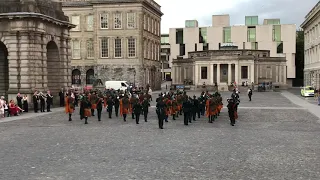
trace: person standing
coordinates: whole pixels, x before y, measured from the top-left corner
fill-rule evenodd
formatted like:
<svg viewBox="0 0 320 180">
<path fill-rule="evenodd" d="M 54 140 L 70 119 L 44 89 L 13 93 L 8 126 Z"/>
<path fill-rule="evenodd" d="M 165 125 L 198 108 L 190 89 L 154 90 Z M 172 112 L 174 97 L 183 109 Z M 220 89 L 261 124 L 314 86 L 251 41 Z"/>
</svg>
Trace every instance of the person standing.
<svg viewBox="0 0 320 180">
<path fill-rule="evenodd" d="M 235 125 L 235 115 L 236 111 L 235 110 L 236 104 L 233 99 L 228 99 L 227 102 L 228 100 L 228 105 L 227 105 L 229 117 L 230 119 L 230 125 L 233 126 Z"/>
<path fill-rule="evenodd" d="M 114 104 L 114 102 L 111 96 L 110 95 L 107 101 L 107 109 L 109 116 L 110 120 L 112 117 L 112 111 Z"/>
<path fill-rule="evenodd" d="M 119 100 L 119 96 L 114 96 L 113 100 L 114 102 L 115 113 L 116 117 L 118 117 L 119 111 L 120 101 Z"/>
<path fill-rule="evenodd" d="M 94 116 L 95 116 L 94 111 L 95 113 L 96 106 L 96 102 L 98 98 L 95 91 L 89 96 L 89 98 L 91 105 L 91 115 Z"/>
<path fill-rule="evenodd" d="M 120 115 L 123 116 L 123 119 L 126 123 L 126 119 L 128 112 L 129 114 L 129 109 L 130 103 L 127 95 L 125 95 L 122 99 L 121 97 L 120 104 Z"/>
<path fill-rule="evenodd" d="M 18 93 L 16 98 L 17 102 L 17 104 L 21 110 L 23 108 L 22 105 L 22 99 L 23 99 L 20 93 Z"/>
<path fill-rule="evenodd" d="M 156 106 L 156 111 L 158 118 L 158 122 L 160 130 L 161 129 L 163 129 L 163 125 L 165 117 L 165 111 L 166 105 L 163 100 L 161 95 L 158 99 Z"/>
<path fill-rule="evenodd" d="M 182 105 L 182 109 L 184 114 L 184 125 L 188 125 L 188 122 L 192 123 L 191 122 L 190 114 L 191 110 L 190 103 L 188 99 L 185 99 Z"/>
<path fill-rule="evenodd" d="M 65 103 L 64 100 L 65 102 L 65 93 L 63 88 L 62 87 L 59 93 L 60 103 L 60 107 L 64 107 Z"/>
<path fill-rule="evenodd" d="M 132 112 L 132 119 L 136 119 L 135 118 L 133 110 L 133 107 L 138 101 L 137 97 L 136 99 L 136 94 L 132 94 L 132 97 L 130 99 L 130 109 L 129 107 L 131 114 Z"/>
<path fill-rule="evenodd" d="M 248 90 L 248 94 L 249 100 L 250 102 L 252 100 L 252 96 L 253 92 L 252 94 L 252 89 L 249 88 Z"/>
<path fill-rule="evenodd" d="M 74 104 L 74 97 L 73 99 L 71 90 L 68 91 L 68 95 L 65 99 L 65 111 L 67 115 L 68 113 L 69 117 L 69 121 L 72 121 L 72 115 L 75 109 Z"/>
<path fill-rule="evenodd" d="M 33 98 L 34 112 L 37 113 L 38 111 L 38 102 L 39 100 L 38 91 L 35 91 L 34 96 L 33 94 Z"/>
<path fill-rule="evenodd" d="M 40 103 L 40 110 L 41 112 L 45 112 L 45 97 L 43 93 L 41 91 L 40 93 L 40 97 L 39 95 Z"/>
<path fill-rule="evenodd" d="M 47 112 L 51 112 L 51 106 L 53 103 L 53 96 L 52 96 L 50 91 L 47 91 L 46 99 L 47 107 Z"/>
<path fill-rule="evenodd" d="M 96 107 L 97 111 L 98 121 L 101 121 L 101 115 L 103 107 L 103 99 L 104 99 L 102 94 L 100 93 L 98 96 L 96 103 Z"/>
<path fill-rule="evenodd" d="M 192 105 L 193 103 L 192 110 L 192 116 L 194 121 L 196 121 L 196 118 L 197 114 L 199 119 L 200 117 L 200 112 L 199 105 L 199 101 L 194 94 L 193 98 L 192 103 L 193 101 Z"/>
<path fill-rule="evenodd" d="M 133 107 L 134 115 L 135 113 L 136 124 L 139 124 L 140 116 L 140 115 L 142 111 L 142 105 L 139 103 L 135 103 Z"/>
<path fill-rule="evenodd" d="M 28 100 L 27 95 L 24 95 L 23 100 L 23 108 L 24 112 L 28 112 Z"/>
<path fill-rule="evenodd" d="M 84 118 L 85 120 L 85 124 L 88 124 L 88 117 L 91 117 L 91 103 L 90 103 L 88 94 L 90 93 L 86 92 L 84 96 L 81 98 L 80 107 L 80 115 L 82 115 L 81 120 Z"/>
<path fill-rule="evenodd" d="M 142 103 L 142 109 L 144 117 L 145 122 L 147 122 L 148 114 L 149 109 L 150 105 L 149 101 L 147 97 L 145 97 Z"/>
</svg>

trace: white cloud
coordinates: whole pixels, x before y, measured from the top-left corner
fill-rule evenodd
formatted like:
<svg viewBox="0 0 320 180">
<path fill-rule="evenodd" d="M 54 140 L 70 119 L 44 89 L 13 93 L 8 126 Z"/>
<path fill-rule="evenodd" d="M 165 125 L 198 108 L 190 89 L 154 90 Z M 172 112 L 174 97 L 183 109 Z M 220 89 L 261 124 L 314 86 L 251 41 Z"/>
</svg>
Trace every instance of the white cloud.
<svg viewBox="0 0 320 180">
<path fill-rule="evenodd" d="M 161 9 L 164 14 L 161 25 L 162 25 L 162 33 L 168 33 L 170 27 L 171 28 L 180 27 L 184 27 L 185 20 L 191 20 L 195 19 L 199 21 L 199 25 L 203 26 L 207 26 L 212 23 L 208 24 L 202 21 L 203 17 L 211 18 L 211 15 L 216 14 L 228 14 L 228 10 L 234 7 L 238 4 L 247 0 L 199 0 L 195 1 L 187 0 L 155 0 L 160 6 L 161 4 Z"/>
<path fill-rule="evenodd" d="M 302 0 L 304 1 L 296 0 L 249 0 L 198 0 L 194 1 L 190 0 L 154 0 L 160 5 L 164 15 L 162 18 L 161 29 L 162 33 L 168 33 L 170 28 L 184 27 L 185 20 L 190 20 L 194 19 L 198 20 L 200 26 L 211 26 L 211 19 L 212 15 L 223 14 L 230 14 L 230 18 L 231 24 L 245 24 L 245 15 L 258 15 L 260 23 L 262 23 L 264 18 L 280 18 L 282 24 L 295 24 L 298 26 L 304 21 L 304 17 L 319 0 Z"/>
</svg>

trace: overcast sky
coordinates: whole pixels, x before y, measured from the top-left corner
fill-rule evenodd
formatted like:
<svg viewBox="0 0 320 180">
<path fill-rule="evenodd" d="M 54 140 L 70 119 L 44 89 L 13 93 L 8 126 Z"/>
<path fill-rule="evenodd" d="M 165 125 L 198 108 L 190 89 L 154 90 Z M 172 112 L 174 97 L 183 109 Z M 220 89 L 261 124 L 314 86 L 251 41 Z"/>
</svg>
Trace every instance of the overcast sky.
<svg viewBox="0 0 320 180">
<path fill-rule="evenodd" d="M 296 24 L 298 28 L 303 21 L 305 16 L 319 0 L 195 0 L 197 1 L 189 0 L 154 0 L 160 4 L 164 15 L 161 22 L 162 28 L 162 33 L 168 33 L 170 28 L 184 27 L 184 21 L 187 19 L 194 19 L 198 20 L 200 26 L 211 26 L 211 16 L 215 14 L 230 14 L 231 24 L 232 25 L 245 23 L 245 16 L 258 15 L 260 25 L 263 21 L 263 19 L 272 18 L 280 18 L 282 24 Z"/>
</svg>

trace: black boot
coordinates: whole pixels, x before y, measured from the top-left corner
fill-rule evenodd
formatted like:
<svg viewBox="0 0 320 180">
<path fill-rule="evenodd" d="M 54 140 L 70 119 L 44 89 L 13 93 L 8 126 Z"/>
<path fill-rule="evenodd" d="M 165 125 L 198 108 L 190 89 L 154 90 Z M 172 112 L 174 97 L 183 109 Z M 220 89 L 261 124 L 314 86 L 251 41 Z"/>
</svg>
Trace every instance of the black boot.
<svg viewBox="0 0 320 180">
<path fill-rule="evenodd" d="M 173 120 L 177 120 L 175 118 L 175 114 L 173 114 Z"/>
<path fill-rule="evenodd" d="M 88 118 L 89 117 L 85 117 L 85 124 L 88 124 L 88 120 L 87 122 Z"/>
<path fill-rule="evenodd" d="M 73 114 L 69 114 L 69 121 L 72 121 L 71 115 Z"/>
</svg>

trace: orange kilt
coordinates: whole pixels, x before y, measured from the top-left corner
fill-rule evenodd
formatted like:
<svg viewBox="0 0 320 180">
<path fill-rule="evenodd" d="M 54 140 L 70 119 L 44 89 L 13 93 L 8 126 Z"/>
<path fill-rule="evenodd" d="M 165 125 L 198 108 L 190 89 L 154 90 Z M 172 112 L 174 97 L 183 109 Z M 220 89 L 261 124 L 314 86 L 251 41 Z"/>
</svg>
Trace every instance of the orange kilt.
<svg viewBox="0 0 320 180">
<path fill-rule="evenodd" d="M 127 108 L 122 108 L 120 109 L 120 113 L 121 115 L 125 114 L 129 114 L 129 109 Z"/>
<path fill-rule="evenodd" d="M 74 111 L 74 109 L 72 107 L 71 109 L 69 105 L 68 104 L 65 108 L 65 112 L 68 114 L 72 114 Z"/>
<path fill-rule="evenodd" d="M 91 107 L 91 109 L 96 109 L 97 108 L 97 104 L 92 104 Z"/>
<path fill-rule="evenodd" d="M 88 109 L 84 109 L 84 116 L 87 117 L 91 117 L 91 109 L 86 108 Z"/>
</svg>

